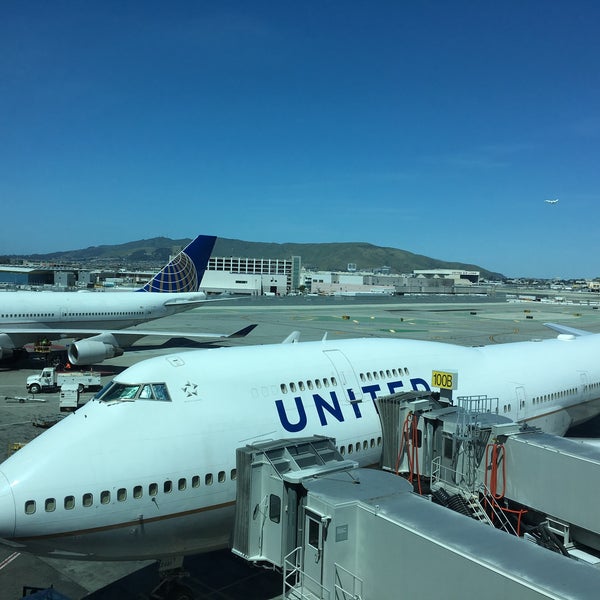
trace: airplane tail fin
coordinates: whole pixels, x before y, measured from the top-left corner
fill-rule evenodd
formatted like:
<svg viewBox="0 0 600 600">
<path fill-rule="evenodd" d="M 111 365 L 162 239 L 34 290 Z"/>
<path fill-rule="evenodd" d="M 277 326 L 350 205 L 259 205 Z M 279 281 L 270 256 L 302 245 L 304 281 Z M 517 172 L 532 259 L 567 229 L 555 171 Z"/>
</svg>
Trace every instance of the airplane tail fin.
<svg viewBox="0 0 600 600">
<path fill-rule="evenodd" d="M 196 292 L 199 287 L 213 249 L 216 240 L 216 236 L 207 236 L 201 235 L 196 238 L 178 254 L 158 273 L 138 291 L 149 292 Z"/>
<path fill-rule="evenodd" d="M 298 331 L 293 331 L 292 333 L 285 338 L 282 342 L 284 344 L 294 343 L 298 343 L 300 338 L 300 332 Z"/>
</svg>

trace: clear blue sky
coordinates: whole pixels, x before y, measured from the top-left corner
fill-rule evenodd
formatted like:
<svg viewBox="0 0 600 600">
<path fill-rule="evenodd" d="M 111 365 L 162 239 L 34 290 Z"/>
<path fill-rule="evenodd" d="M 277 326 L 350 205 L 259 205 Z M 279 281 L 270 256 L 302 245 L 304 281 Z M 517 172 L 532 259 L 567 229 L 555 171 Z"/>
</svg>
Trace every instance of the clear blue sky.
<svg viewBox="0 0 600 600">
<path fill-rule="evenodd" d="M 0 254 L 48 252 L 162 236 L 181 238 L 203 233 L 251 241 L 282 242 L 360 241 L 399 248 L 440 259 L 473 263 L 510 276 L 600 277 L 600 2 L 575 0 L 441 1 L 278 0 L 268 1 L 2 1 L 0 11 Z M 548 206 L 543 200 L 559 197 L 560 203 Z"/>
</svg>

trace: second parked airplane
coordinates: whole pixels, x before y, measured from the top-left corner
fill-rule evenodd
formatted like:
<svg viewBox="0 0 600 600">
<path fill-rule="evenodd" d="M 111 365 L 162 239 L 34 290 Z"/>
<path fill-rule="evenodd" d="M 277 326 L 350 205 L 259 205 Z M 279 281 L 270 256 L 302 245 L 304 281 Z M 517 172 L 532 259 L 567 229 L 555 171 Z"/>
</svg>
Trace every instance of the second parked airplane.
<svg viewBox="0 0 600 600">
<path fill-rule="evenodd" d="M 113 293 L 35 292 L 21 291 L 0 293 L 0 360 L 11 358 L 24 350 L 25 345 L 43 340 L 76 339 L 69 347 L 68 356 L 71 364 L 82 365 L 94 364 L 122 354 L 124 349 L 145 336 L 202 338 L 238 337 L 246 335 L 253 329 L 252 325 L 230 335 L 214 333 L 192 334 L 170 331 L 144 331 L 137 329 L 124 330 L 129 327 L 191 309 L 208 301 L 206 295 L 198 289 L 216 240 L 215 236 L 198 236 L 145 285 L 137 291 Z"/>
</svg>

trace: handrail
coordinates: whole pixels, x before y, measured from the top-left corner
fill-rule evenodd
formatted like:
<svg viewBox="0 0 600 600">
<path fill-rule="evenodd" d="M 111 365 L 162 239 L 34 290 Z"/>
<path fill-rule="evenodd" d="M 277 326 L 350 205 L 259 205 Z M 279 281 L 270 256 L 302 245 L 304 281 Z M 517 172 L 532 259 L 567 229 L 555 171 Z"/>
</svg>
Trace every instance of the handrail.
<svg viewBox="0 0 600 600">
<path fill-rule="evenodd" d="M 335 573 L 334 584 L 335 596 L 336 600 L 362 600 L 363 584 L 364 583 L 362 579 L 337 563 L 334 563 Z M 352 590 L 347 590 L 337 581 L 341 581 L 340 572 L 349 576 L 352 582 Z M 357 583 L 359 583 L 359 589 L 357 592 Z"/>
<path fill-rule="evenodd" d="M 492 492 L 485 483 L 481 483 L 476 490 L 472 490 L 466 489 L 452 480 L 442 476 L 442 471 L 462 476 L 463 474 L 449 467 L 442 466 L 441 461 L 441 457 L 436 457 L 432 460 L 431 483 L 432 487 L 436 482 L 448 484 L 460 491 L 472 494 L 477 494 L 482 498 L 492 515 L 490 524 L 494 525 L 494 516 L 502 529 L 520 538 L 521 523 L 523 515 L 527 513 L 527 509 L 516 510 L 502 507 L 494 496 Z M 515 515 L 517 519 L 517 528 L 515 529 L 512 524 L 506 517 L 507 514 Z"/>
<path fill-rule="evenodd" d="M 297 547 L 284 557 L 283 586 L 283 595 L 285 598 L 288 590 L 299 595 L 303 599 L 306 597 L 304 593 L 305 579 L 316 585 L 316 589 L 320 589 L 319 599 L 324 600 L 329 600 L 330 596 L 330 591 L 326 588 L 318 581 L 306 573 L 303 569 L 300 552 L 304 547 Z M 289 583 L 288 580 L 292 575 L 296 576 L 293 583 Z M 311 597 L 314 597 L 314 593 L 311 589 Z M 293 568 L 288 572 L 288 565 Z M 295 554 L 293 562 L 290 558 Z"/>
</svg>

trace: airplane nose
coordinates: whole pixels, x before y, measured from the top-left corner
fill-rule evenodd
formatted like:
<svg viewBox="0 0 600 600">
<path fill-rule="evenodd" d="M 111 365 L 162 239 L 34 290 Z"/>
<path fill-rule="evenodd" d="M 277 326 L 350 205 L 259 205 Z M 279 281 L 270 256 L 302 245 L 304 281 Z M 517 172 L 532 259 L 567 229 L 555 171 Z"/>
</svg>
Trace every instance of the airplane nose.
<svg viewBox="0 0 600 600">
<path fill-rule="evenodd" d="M 2 472 L 0 472 L 0 538 L 10 538 L 14 537 L 16 516 L 15 511 L 15 503 L 12 491 L 8 480 Z"/>
</svg>

